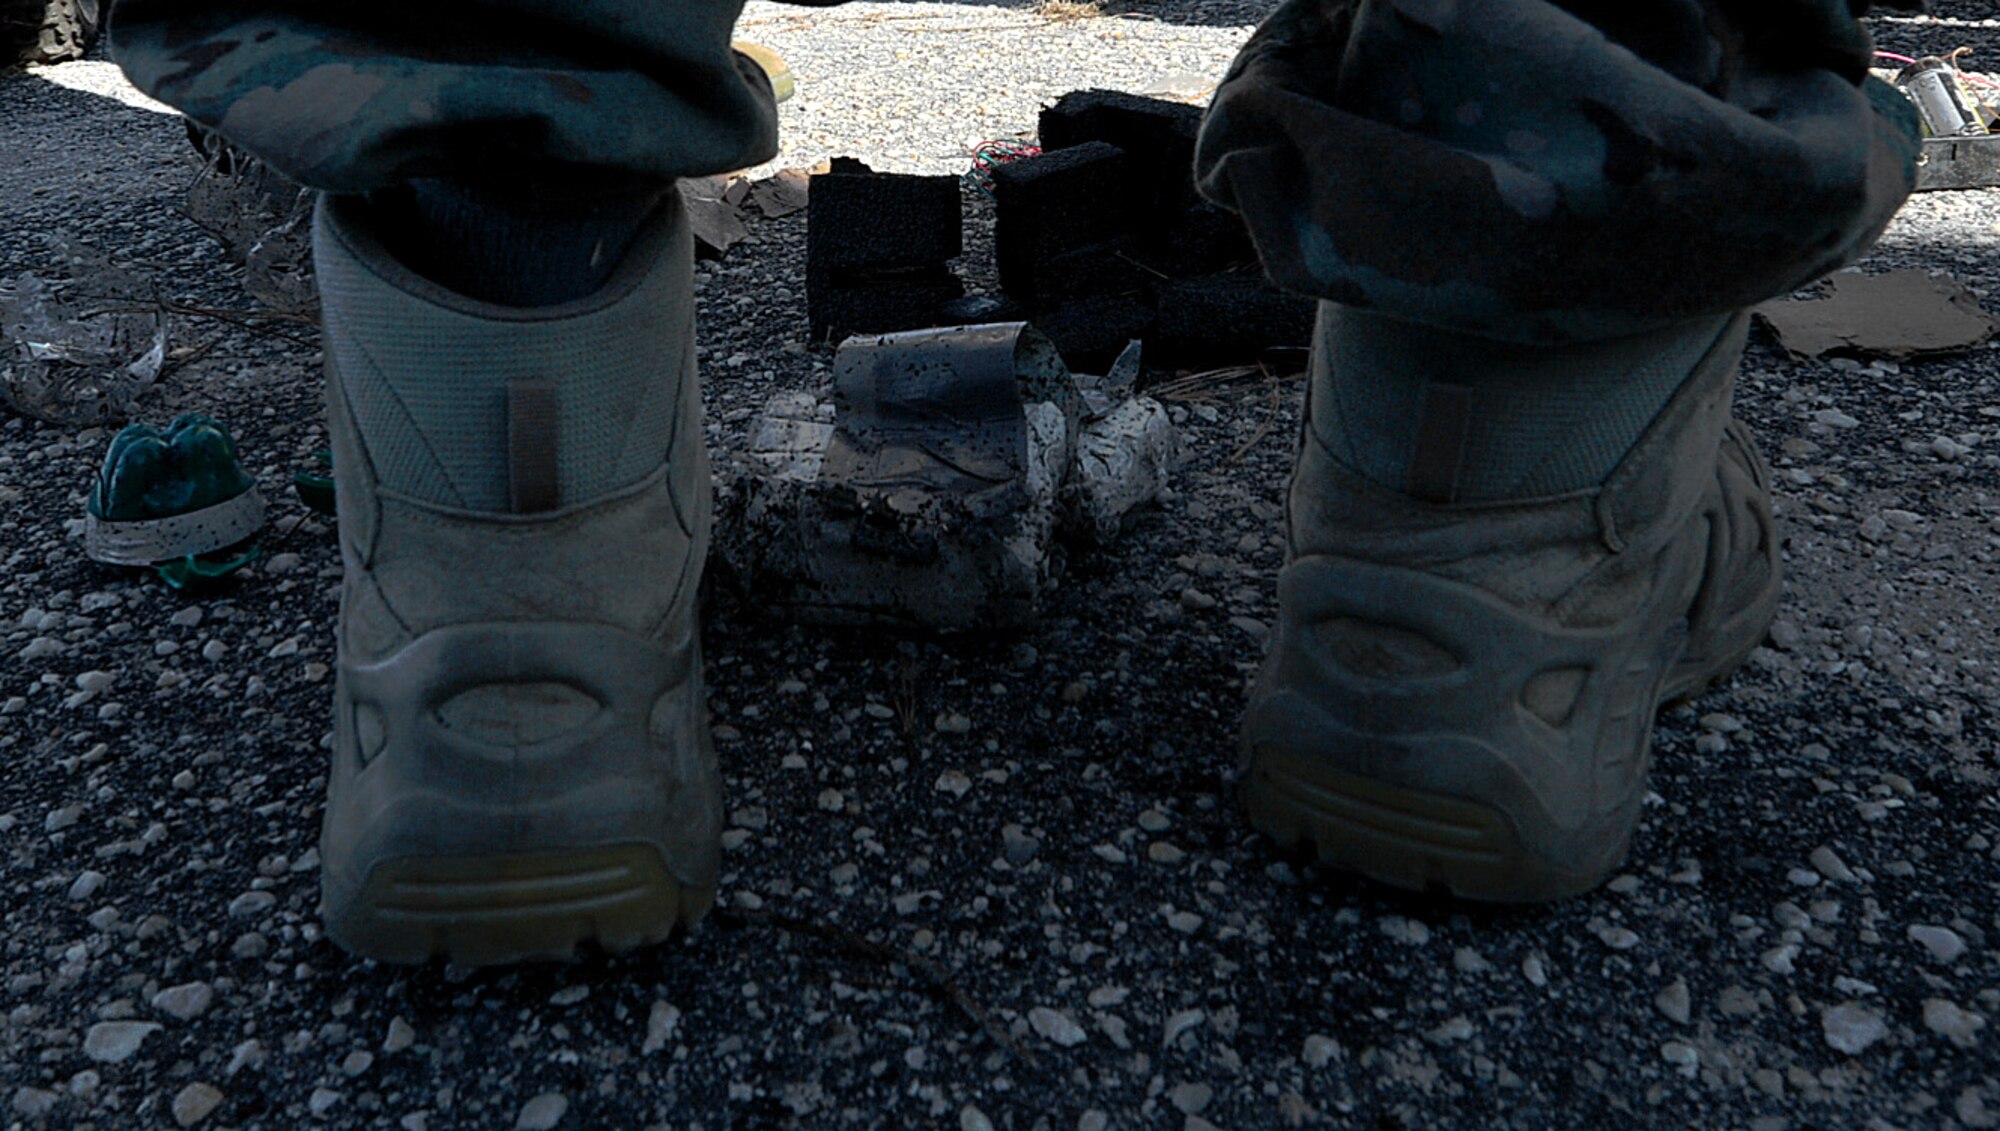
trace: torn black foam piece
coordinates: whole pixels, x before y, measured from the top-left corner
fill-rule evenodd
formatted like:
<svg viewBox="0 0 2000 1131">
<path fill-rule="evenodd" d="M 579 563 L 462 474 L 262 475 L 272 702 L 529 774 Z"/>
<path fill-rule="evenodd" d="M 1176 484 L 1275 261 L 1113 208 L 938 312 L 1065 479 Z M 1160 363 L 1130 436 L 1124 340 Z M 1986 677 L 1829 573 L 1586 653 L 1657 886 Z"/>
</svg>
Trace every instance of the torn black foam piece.
<svg viewBox="0 0 2000 1131">
<path fill-rule="evenodd" d="M 1002 165 L 993 170 L 996 258 L 1002 286 L 1017 297 L 1034 299 L 1057 258 L 1090 248 L 1114 248 L 1130 237 L 1137 221 L 1129 196 L 1129 161 L 1122 150 L 1101 142 L 1088 143 Z"/>
<path fill-rule="evenodd" d="M 844 159 L 834 162 L 832 171 L 812 177 L 808 193 L 808 271 L 817 274 L 868 268 L 940 266 L 963 252 L 961 192 L 958 177 L 876 173 L 857 161 Z"/>
<path fill-rule="evenodd" d="M 1288 293 L 1271 285 L 1260 272 L 1220 274 L 1173 281 L 1157 288 L 1157 318 L 1149 344 L 1160 354 L 1190 363 L 1209 359 L 1241 359 L 1271 348 L 1309 346 L 1317 313 L 1317 302 L 1310 297 Z"/>
<path fill-rule="evenodd" d="M 1085 295 L 1038 305 L 1029 321 L 1055 344 L 1069 368 L 1081 372 L 1103 372 L 1134 339 L 1148 338 L 1155 326 L 1155 307 L 1149 293 Z"/>
<path fill-rule="evenodd" d="M 808 314 L 813 341 L 839 341 L 854 334 L 885 333 L 936 326 L 953 322 L 948 306 L 965 294 L 962 282 L 944 268 L 882 276 L 852 276 L 835 281 L 823 281 L 808 287 Z"/>
<path fill-rule="evenodd" d="M 1096 141 L 1119 147 L 1128 154 L 1135 196 L 1155 219 L 1199 203 L 1193 180 L 1193 160 L 1203 112 L 1199 107 L 1116 91 L 1098 89 L 1072 92 L 1041 112 L 1039 126 L 1040 141 L 1045 151 L 1063 150 Z"/>
<path fill-rule="evenodd" d="M 1213 204 L 1205 202 L 1174 214 L 1165 224 L 1134 243 L 1130 254 L 1137 262 L 1158 275 L 1181 278 L 1254 268 L 1259 263 L 1249 229 L 1238 215 Z"/>
</svg>

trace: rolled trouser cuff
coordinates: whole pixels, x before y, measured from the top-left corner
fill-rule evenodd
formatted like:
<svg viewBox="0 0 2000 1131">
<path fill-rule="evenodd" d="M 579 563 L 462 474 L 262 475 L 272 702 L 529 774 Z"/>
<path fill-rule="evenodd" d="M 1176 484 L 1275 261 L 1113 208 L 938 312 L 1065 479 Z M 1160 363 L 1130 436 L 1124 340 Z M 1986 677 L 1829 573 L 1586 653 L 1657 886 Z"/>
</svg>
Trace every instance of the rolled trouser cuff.
<svg viewBox="0 0 2000 1131">
<path fill-rule="evenodd" d="M 744 0 L 604 0 L 556 5 L 542 0 L 488 0 L 444 15 L 370 5 L 270 6 L 210 0 L 121 0 L 112 30 L 116 57 L 134 84 L 304 185 L 344 195 L 373 191 L 420 177 L 498 178 L 550 167 L 589 169 L 658 182 L 752 166 L 776 153 L 776 110 L 769 81 L 758 65 L 730 49 L 730 34 Z"/>
<path fill-rule="evenodd" d="M 1865 74 L 1869 43 L 1842 0 L 1800 0 L 1787 26 L 1768 14 L 1739 16 L 1722 0 L 1650 7 L 1715 9 L 1681 27 L 1662 17 L 1651 29 L 1601 28 L 1546 0 L 1289 0 L 1245 47 L 1219 91 L 1201 136 L 1196 170 L 1204 194 L 1244 215 L 1273 280 L 1290 289 L 1406 319 L 1520 343 L 1593 340 L 1724 314 L 1797 287 L 1860 256 L 1912 190 L 1920 127 L 1905 99 Z"/>
</svg>

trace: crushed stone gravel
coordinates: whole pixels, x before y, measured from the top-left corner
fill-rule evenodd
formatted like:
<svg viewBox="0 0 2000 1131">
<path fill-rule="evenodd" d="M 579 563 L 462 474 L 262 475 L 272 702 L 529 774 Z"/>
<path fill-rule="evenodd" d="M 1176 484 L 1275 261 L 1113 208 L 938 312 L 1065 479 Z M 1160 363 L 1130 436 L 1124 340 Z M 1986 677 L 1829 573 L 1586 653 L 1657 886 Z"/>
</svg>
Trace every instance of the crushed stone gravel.
<svg viewBox="0 0 2000 1131">
<path fill-rule="evenodd" d="M 1897 365 L 1791 361 L 1759 330 L 1737 399 L 1773 461 L 1788 577 L 1782 619 L 1740 674 L 1659 719 L 1652 790 L 1630 868 L 1602 890 L 1546 909 L 1494 909 L 1395 894 L 1275 853 L 1236 813 L 1234 729 L 1273 606 L 1298 381 L 1253 379 L 1173 403 L 1191 458 L 1174 494 L 1108 551 L 1074 559 L 1042 627 L 1018 639 L 944 641 L 805 631 L 759 620 L 752 600 L 717 586 L 703 641 L 729 796 L 722 909 L 687 939 L 630 955 L 502 971 L 388 968 L 349 960 L 322 938 L 314 904 L 338 565 L 330 524 L 297 503 L 287 483 L 323 446 L 312 334 L 271 335 L 217 319 L 176 318 L 169 373 L 143 403 L 150 420 L 199 409 L 230 421 L 273 509 L 263 563 L 216 592 L 193 596 L 83 560 L 75 521 L 108 433 L 0 419 L 0 1098 L 9 1127 L 306 1126 L 377 1128 L 923 1126 L 1061 1131 L 1137 1127 L 2000 1127 L 1990 1019 L 2000 1012 L 2000 602 L 2000 350 Z M 959 173 L 977 142 L 1031 132 L 1037 107 L 1073 87 L 1202 93 L 1270 3 L 1176 0 L 1077 19 L 1021 4 L 861 3 L 821 12 L 753 2 L 742 33 L 780 49 L 800 79 L 778 167 L 852 154 L 887 169 Z M 0 278 L 46 267 L 45 235 L 64 229 L 150 272 L 189 307 L 246 309 L 237 269 L 179 210 L 192 174 L 181 126 L 98 58 L 0 79 Z M 772 392 L 827 392 L 831 354 L 805 344 L 803 216 L 750 221 L 751 238 L 699 273 L 710 447 L 723 467 Z M 1861 269 L 1945 269 L 2000 310 L 2000 191 L 1916 198 Z M 1886 50 L 2000 55 L 2000 4 L 1941 0 L 1938 15 L 1871 18 Z M 992 288 L 986 205 L 969 191 L 966 274 L 974 291 Z"/>
</svg>

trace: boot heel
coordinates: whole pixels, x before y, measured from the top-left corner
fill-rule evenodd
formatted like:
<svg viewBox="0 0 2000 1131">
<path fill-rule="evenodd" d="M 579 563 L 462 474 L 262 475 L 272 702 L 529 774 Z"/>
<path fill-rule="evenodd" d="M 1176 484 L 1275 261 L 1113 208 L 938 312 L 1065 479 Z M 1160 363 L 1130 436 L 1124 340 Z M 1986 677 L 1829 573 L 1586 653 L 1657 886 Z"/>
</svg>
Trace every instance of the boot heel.
<svg viewBox="0 0 2000 1131">
<path fill-rule="evenodd" d="M 365 959 L 418 963 L 439 954 L 467 967 L 569 956 L 586 941 L 615 952 L 666 937 L 707 910 L 720 866 L 722 797 L 702 692 L 697 602 L 713 507 L 692 349 L 692 235 L 678 197 L 670 193 L 599 293 L 569 304 L 518 310 L 473 300 L 414 275 L 374 238 L 371 215 L 347 197 L 324 197 L 315 222 L 315 258 L 324 306 L 329 431 L 335 455 L 343 570 L 332 752 L 320 846 L 322 906 L 330 938 Z"/>
<path fill-rule="evenodd" d="M 1442 890 L 1469 900 L 1513 903 L 1546 901 L 1589 890 L 1598 873 L 1577 873 L 1553 867 L 1526 851 L 1506 818 L 1497 809 L 1452 797 L 1389 785 L 1272 749 L 1252 752 L 1243 794 L 1250 825 L 1285 847 L 1309 844 L 1321 864 L 1358 873 L 1390 886 L 1413 891 Z"/>
<path fill-rule="evenodd" d="M 571 957 L 583 940 L 595 940 L 605 951 L 618 952 L 664 939 L 699 920 L 713 903 L 713 889 L 686 887 L 674 877 L 656 850 L 642 844 L 490 856 L 398 858 L 377 866 L 351 903 L 323 908 L 330 935 L 347 949 L 391 962 L 421 962 L 437 954 L 465 967 Z"/>
</svg>

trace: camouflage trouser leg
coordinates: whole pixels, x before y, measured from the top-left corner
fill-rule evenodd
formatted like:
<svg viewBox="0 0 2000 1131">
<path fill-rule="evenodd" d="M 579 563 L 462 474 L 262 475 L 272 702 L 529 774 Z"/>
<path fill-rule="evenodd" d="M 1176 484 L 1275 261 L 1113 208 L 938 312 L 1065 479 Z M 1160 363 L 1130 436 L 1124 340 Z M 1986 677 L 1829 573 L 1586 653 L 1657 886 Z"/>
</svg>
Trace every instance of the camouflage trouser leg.
<svg viewBox="0 0 2000 1131">
<path fill-rule="evenodd" d="M 1198 171 L 1208 195 L 1245 213 L 1273 277 L 1294 289 L 1390 314 L 1523 341 L 1594 338 L 1743 307 L 1856 257 L 1885 225 L 1912 184 L 1916 120 L 1898 94 L 1863 80 L 1870 44 L 1842 0 L 1286 0 L 1233 66 L 1204 131 Z M 411 5 L 200 0 L 121 0 L 112 31 L 119 59 L 137 84 L 305 183 L 339 192 L 366 191 L 415 177 L 547 165 L 589 166 L 662 179 L 752 165 L 774 151 L 776 117 L 763 75 L 727 48 L 740 0 L 481 0 L 445 14 Z"/>
<path fill-rule="evenodd" d="M 1542 344 L 1603 338 L 1738 309 L 1800 285 L 1857 257 L 1880 233 L 1913 186 L 1918 124 L 1903 97 L 1866 75 L 1871 43 L 1853 15 L 1863 0 L 1288 0 L 1240 54 L 1208 115 L 1197 164 L 1203 192 L 1247 217 L 1269 272 L 1282 285 L 1350 306 L 1487 337 Z"/>
<path fill-rule="evenodd" d="M 586 167 L 659 180 L 720 172 L 758 163 L 776 151 L 776 115 L 769 85 L 759 68 L 729 50 L 730 33 L 744 0 L 473 0 L 449 5 L 357 0 L 323 3 L 306 0 L 119 0 L 111 29 L 115 54 L 136 86 L 224 135 L 300 183 L 339 193 L 363 192 L 421 177 L 468 175 L 488 179 L 528 168 Z"/>
</svg>

